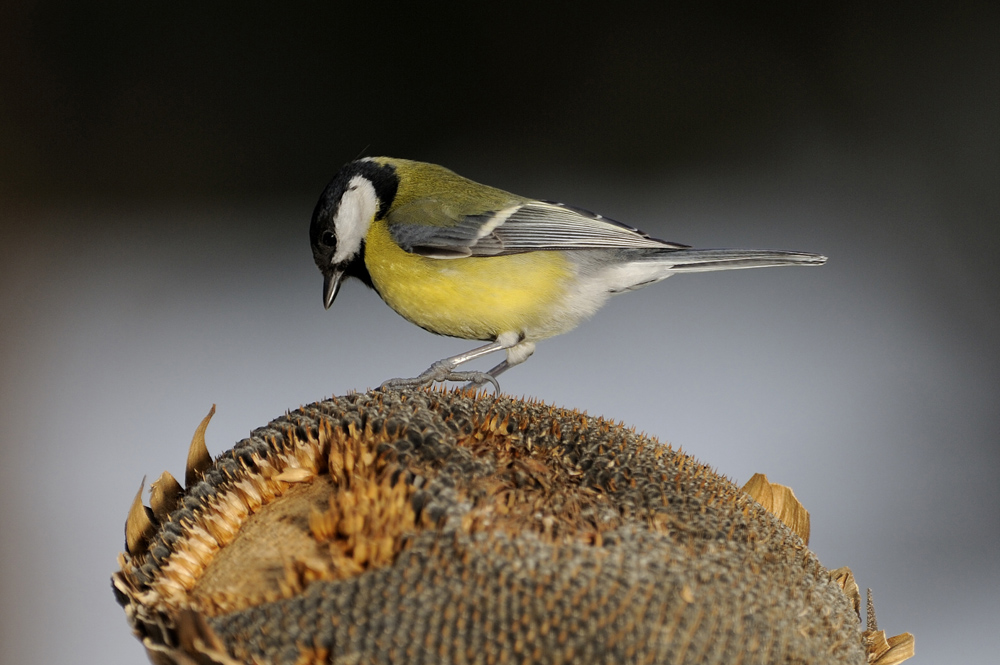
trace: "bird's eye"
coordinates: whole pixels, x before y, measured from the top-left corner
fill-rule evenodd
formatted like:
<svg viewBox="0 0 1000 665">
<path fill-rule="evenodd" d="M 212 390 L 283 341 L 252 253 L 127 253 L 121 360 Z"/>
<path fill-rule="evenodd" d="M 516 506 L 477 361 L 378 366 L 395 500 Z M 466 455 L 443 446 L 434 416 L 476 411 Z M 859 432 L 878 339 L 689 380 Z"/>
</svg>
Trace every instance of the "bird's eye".
<svg viewBox="0 0 1000 665">
<path fill-rule="evenodd" d="M 325 246 L 334 246 L 336 243 L 336 238 L 334 233 L 330 231 L 326 231 L 321 234 L 320 242 Z"/>
</svg>

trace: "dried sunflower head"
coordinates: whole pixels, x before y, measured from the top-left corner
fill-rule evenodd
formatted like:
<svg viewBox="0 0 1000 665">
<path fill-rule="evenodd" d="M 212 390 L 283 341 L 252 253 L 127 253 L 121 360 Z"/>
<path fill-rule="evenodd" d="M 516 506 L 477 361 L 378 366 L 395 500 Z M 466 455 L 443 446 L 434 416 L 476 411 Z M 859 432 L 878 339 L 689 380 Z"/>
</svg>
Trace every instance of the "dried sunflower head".
<svg viewBox="0 0 1000 665">
<path fill-rule="evenodd" d="M 529 401 L 459 392 L 417 391 L 356 394 L 313 404 L 275 420 L 212 461 L 204 448 L 204 424 L 192 444 L 185 489 L 166 474 L 154 483 L 149 509 L 137 498 L 128 519 L 126 545 L 112 582 L 130 623 L 155 663 L 526 663 L 597 662 L 744 663 L 869 662 L 846 571 L 833 579 L 796 532 L 754 499 L 766 493 L 801 524 L 803 512 L 788 506 L 795 497 L 757 479 L 750 495 L 693 458 L 618 424 Z"/>
</svg>

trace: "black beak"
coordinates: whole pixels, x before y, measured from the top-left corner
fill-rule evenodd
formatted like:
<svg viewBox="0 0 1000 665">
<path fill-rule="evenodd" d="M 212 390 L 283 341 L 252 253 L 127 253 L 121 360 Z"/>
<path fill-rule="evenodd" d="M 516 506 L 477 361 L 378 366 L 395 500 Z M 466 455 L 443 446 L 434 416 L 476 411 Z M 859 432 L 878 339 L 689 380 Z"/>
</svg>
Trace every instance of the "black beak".
<svg viewBox="0 0 1000 665">
<path fill-rule="evenodd" d="M 324 274 L 323 296 L 324 308 L 329 309 L 333 303 L 338 293 L 343 276 L 343 272 L 338 270 L 333 270 Z"/>
</svg>

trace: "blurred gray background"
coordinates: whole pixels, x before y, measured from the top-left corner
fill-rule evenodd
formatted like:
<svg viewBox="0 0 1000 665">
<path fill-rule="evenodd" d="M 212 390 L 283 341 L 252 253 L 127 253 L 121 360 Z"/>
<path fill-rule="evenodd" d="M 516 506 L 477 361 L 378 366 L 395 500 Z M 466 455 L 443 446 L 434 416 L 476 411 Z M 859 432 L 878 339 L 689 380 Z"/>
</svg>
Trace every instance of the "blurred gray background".
<svg viewBox="0 0 1000 665">
<path fill-rule="evenodd" d="M 321 306 L 321 279 L 308 249 L 307 226 L 316 197 L 340 165 L 358 156 L 385 154 L 443 163 L 461 174 L 529 196 L 566 201 L 694 246 L 779 248 L 823 252 L 828 266 L 688 275 L 616 299 L 576 331 L 541 344 L 531 361 L 503 376 L 503 390 L 623 421 L 688 451 L 741 484 L 757 471 L 793 488 L 812 515 L 812 548 L 827 567 L 851 565 L 861 586 L 873 588 L 882 629 L 916 634 L 917 663 L 992 662 L 1000 649 L 1000 408 L 1000 267 L 1000 12 L 996 3 L 818 3 L 761 7 L 736 2 L 644 11 L 617 5 L 506 3 L 442 6 L 336 3 L 272 10 L 238 3 L 72 3 L 10 2 L 0 9 L 0 537 L 0 662 L 5 663 L 145 663 L 109 585 L 129 503 L 143 478 L 167 469 L 180 478 L 192 431 L 214 402 L 219 406 L 207 438 L 215 455 L 286 409 L 423 370 L 431 361 L 470 348 L 466 341 L 437 338 L 403 321 L 358 282 L 347 283 L 331 312 Z"/>
</svg>

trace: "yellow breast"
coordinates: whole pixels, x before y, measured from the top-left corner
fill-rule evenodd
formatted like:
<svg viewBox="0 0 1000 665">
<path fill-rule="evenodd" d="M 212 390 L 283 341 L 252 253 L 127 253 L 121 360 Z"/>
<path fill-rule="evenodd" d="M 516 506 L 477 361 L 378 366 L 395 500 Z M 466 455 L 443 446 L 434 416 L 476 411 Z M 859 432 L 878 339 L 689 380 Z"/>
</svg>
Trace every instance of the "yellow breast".
<svg viewBox="0 0 1000 665">
<path fill-rule="evenodd" d="M 560 332 L 551 328 L 550 320 L 560 308 L 574 274 L 573 265 L 559 252 L 534 252 L 494 257 L 475 257 L 456 259 L 433 259 L 405 252 L 391 240 L 386 222 L 382 220 L 373 223 L 366 237 L 365 263 L 376 289 L 385 302 L 406 319 L 432 332 L 466 339 L 491 340 L 502 332 L 515 331 L 536 339 Z"/>
</svg>

